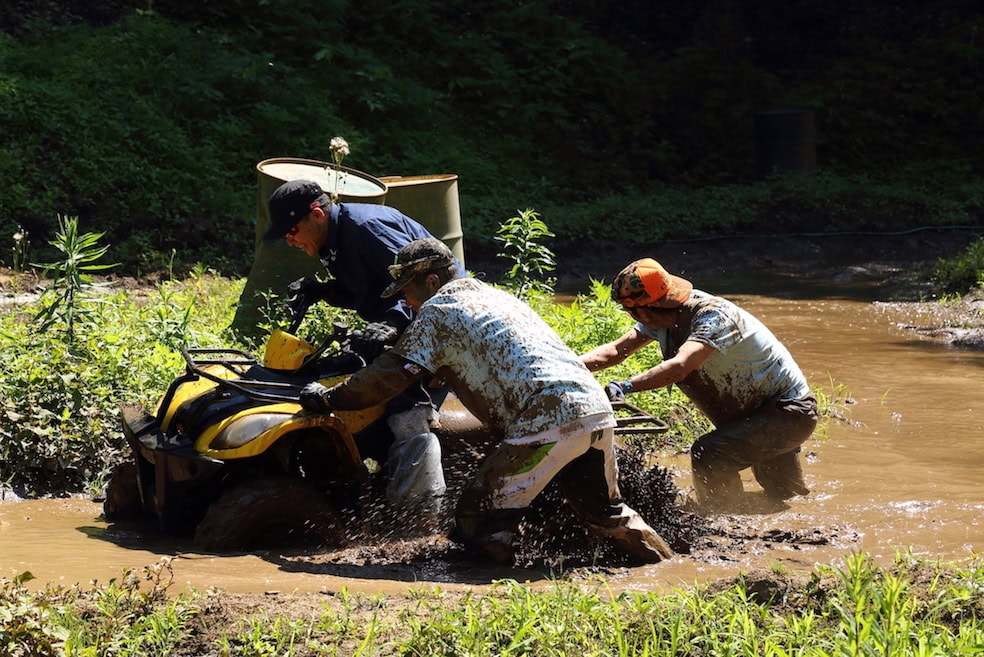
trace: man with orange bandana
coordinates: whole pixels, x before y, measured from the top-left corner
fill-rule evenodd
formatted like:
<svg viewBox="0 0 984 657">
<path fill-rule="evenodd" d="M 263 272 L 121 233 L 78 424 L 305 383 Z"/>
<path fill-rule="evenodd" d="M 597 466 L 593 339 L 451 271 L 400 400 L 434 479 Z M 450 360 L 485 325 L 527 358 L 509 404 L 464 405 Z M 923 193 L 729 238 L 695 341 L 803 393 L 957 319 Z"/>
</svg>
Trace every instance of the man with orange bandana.
<svg viewBox="0 0 984 657">
<path fill-rule="evenodd" d="M 738 472 L 749 467 L 769 498 L 780 500 L 809 493 L 798 454 L 801 446 L 812 434 L 817 422 L 817 404 L 805 377 L 785 346 L 756 317 L 727 300 L 695 289 L 690 281 L 669 273 L 656 261 L 648 257 L 631 263 L 616 276 L 610 294 L 636 322 L 635 326 L 617 339 L 581 355 L 582 361 L 592 372 L 612 367 L 652 342 L 659 342 L 663 362 L 622 382 L 610 382 L 605 389 L 611 400 L 623 400 L 628 393 L 677 385 L 714 424 L 715 429 L 700 437 L 691 448 L 693 486 L 699 506 L 706 510 L 734 510 L 742 504 L 743 486 Z"/>
</svg>

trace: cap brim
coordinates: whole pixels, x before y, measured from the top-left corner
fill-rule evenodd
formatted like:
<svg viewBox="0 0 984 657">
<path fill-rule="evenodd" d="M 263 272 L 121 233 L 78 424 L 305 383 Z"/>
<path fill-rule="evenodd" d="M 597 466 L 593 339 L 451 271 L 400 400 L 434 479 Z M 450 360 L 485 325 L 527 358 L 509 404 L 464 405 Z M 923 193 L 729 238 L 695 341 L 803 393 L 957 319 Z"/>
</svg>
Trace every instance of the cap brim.
<svg viewBox="0 0 984 657">
<path fill-rule="evenodd" d="M 263 235 L 263 240 L 274 240 L 283 238 L 291 227 L 291 226 L 284 227 L 274 224 L 272 224 Z"/>
<path fill-rule="evenodd" d="M 393 281 L 380 295 L 381 298 L 388 298 L 394 296 L 405 288 L 413 279 L 414 275 L 411 273 L 410 275 Z"/>
</svg>

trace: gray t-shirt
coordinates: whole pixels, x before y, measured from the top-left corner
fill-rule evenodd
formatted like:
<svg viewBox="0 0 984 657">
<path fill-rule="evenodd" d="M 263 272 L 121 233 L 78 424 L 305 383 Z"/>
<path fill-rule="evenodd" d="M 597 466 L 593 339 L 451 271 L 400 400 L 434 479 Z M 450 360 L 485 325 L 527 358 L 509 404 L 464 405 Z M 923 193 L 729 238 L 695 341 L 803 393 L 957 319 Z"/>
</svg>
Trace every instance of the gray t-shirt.
<svg viewBox="0 0 984 657">
<path fill-rule="evenodd" d="M 416 318 L 393 348 L 395 353 L 433 373 L 436 379 L 447 381 L 467 408 L 503 439 L 517 439 L 555 429 L 597 413 L 612 414 L 612 408 L 603 390 L 578 357 L 529 306 L 507 293 L 470 278 L 451 280 L 422 305 Z"/>
<path fill-rule="evenodd" d="M 685 340 L 694 340 L 713 347 L 716 351 L 677 385 L 715 424 L 748 414 L 772 398 L 794 399 L 811 393 L 809 384 L 788 350 L 760 320 L 728 300 L 695 289 L 681 311 L 680 325 L 673 329 L 649 329 L 638 323 L 635 328 L 647 337 L 659 341 L 664 359 L 673 357 Z"/>
</svg>

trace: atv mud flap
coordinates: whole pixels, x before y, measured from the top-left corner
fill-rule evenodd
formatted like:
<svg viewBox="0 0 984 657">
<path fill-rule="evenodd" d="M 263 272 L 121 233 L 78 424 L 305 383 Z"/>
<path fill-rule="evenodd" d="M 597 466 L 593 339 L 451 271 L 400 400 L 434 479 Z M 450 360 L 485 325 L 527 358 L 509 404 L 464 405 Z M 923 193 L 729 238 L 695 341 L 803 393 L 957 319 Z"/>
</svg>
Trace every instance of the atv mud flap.
<svg viewBox="0 0 984 657">
<path fill-rule="evenodd" d="M 156 517 L 163 533 L 189 533 L 201 518 L 211 497 L 210 489 L 225 463 L 199 454 L 192 445 L 176 443 L 163 434 L 157 418 L 139 406 L 123 405 L 121 409 L 123 431 L 135 455 L 139 472 L 138 479 L 141 501 L 146 512 Z"/>
</svg>

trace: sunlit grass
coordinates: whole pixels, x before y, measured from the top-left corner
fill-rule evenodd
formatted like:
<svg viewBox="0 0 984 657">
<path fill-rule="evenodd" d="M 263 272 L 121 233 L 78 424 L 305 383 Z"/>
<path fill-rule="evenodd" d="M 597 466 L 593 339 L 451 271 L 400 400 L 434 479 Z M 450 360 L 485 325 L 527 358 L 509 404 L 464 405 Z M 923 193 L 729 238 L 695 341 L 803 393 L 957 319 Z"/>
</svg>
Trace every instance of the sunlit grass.
<svg viewBox="0 0 984 657">
<path fill-rule="evenodd" d="M 867 554 L 850 554 L 841 567 L 819 565 L 809 572 L 770 571 L 771 589 L 738 573 L 732 581 L 660 592 L 616 591 L 608 581 L 552 581 L 544 588 L 534 588 L 509 579 L 467 592 L 449 592 L 437 587 L 384 596 L 342 592 L 320 597 L 320 611 L 304 605 L 294 608 L 275 597 L 259 609 L 236 618 L 236 606 L 224 604 L 221 592 L 182 591 L 165 595 L 170 582 L 161 580 L 167 565 L 147 569 L 144 579 L 127 572 L 122 579 L 87 589 L 55 587 L 30 592 L 22 580 L 0 580 L 0 650 L 3 654 L 134 655 L 201 654 L 236 655 L 618 655 L 677 655 L 790 656 L 877 655 L 891 657 L 979 654 L 984 643 L 984 561 L 979 554 L 959 563 L 928 562 L 901 553 L 890 567 L 877 566 Z"/>
</svg>

